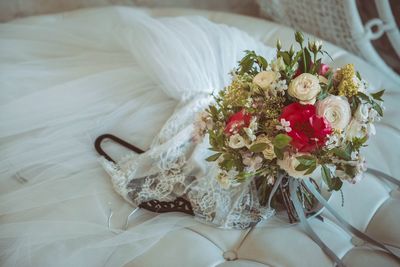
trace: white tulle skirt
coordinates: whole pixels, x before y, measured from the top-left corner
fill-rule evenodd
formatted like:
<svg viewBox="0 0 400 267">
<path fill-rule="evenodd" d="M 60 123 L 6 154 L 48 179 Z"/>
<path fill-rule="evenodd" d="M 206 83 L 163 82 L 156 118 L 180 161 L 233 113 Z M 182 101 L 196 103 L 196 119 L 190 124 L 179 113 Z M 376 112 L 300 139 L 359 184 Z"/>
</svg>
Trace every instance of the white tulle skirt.
<svg viewBox="0 0 400 267">
<path fill-rule="evenodd" d="M 229 72 L 248 48 L 270 58 L 273 51 L 240 31 L 223 25 L 217 25 L 199 17 L 164 18 L 154 19 L 134 9 L 106 8 L 81 11 L 59 15 L 35 17 L 0 25 L 0 229 L 0 266 L 120 266 L 132 260 L 146 251 L 168 232 L 198 223 L 189 216 L 180 214 L 167 214 L 157 215 L 140 210 L 133 214 L 126 226 L 128 216 L 134 208 L 114 192 L 109 177 L 99 163 L 93 145 L 95 137 L 104 133 L 112 133 L 144 149 L 149 147 L 166 121 L 182 104 L 196 96 L 207 95 L 222 88 L 230 82 Z M 117 158 L 122 152 L 110 149 Z"/>
</svg>

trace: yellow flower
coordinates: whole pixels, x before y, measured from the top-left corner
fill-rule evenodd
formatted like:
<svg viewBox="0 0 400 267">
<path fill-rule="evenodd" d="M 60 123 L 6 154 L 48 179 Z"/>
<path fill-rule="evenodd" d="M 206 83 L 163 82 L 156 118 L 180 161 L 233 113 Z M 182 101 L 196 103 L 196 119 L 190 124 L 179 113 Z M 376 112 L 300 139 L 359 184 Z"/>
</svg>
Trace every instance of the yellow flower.
<svg viewBox="0 0 400 267">
<path fill-rule="evenodd" d="M 339 79 L 341 80 L 338 87 L 338 94 L 341 96 L 345 96 L 350 97 L 356 95 L 358 91 L 358 85 L 355 80 L 355 74 L 354 65 L 352 64 L 348 64 L 339 70 L 338 76 L 339 74 Z"/>
</svg>

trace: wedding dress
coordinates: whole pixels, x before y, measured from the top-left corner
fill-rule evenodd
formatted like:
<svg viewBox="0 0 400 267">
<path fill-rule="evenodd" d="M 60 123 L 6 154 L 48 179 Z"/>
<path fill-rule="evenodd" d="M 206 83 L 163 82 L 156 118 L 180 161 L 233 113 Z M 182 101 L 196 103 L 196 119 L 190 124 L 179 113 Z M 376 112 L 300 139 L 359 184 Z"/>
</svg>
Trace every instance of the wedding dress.
<svg viewBox="0 0 400 267">
<path fill-rule="evenodd" d="M 251 197 L 252 184 L 244 184 L 229 192 L 220 187 L 214 178 L 216 170 L 206 165 L 204 159 L 208 154 L 207 140 L 195 146 L 191 140 L 195 115 L 212 101 L 211 95 L 230 83 L 230 72 L 244 54 L 244 50 L 253 50 L 270 60 L 274 51 L 237 29 L 212 23 L 201 17 L 152 18 L 137 10 L 122 8 L 105 8 L 17 20 L 0 26 L 0 174 L 0 262 L 2 266 L 121 266 L 143 253 L 170 231 L 199 223 L 190 216 L 175 213 L 155 215 L 141 210 L 134 213 L 127 222 L 127 217 L 139 202 L 153 198 L 171 200 L 184 193 L 193 201 L 196 218 L 219 227 L 243 228 L 260 219 L 261 214 L 249 214 L 249 207 L 259 208 Z M 113 147 L 107 147 L 119 161 L 116 165 L 104 159 L 100 161 L 112 178 L 112 182 L 102 167 L 93 146 L 94 138 L 106 132 L 112 133 L 148 151 L 141 155 L 118 151 Z M 112 189 L 112 185 L 129 203 L 125 202 Z"/>
</svg>

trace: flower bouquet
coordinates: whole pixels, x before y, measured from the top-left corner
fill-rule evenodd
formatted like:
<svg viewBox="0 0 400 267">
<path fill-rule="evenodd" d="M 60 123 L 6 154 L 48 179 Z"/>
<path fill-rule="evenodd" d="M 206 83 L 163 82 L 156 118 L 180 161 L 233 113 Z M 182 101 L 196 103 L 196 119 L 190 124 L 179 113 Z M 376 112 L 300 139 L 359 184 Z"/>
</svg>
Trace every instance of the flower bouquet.
<svg viewBox="0 0 400 267">
<path fill-rule="evenodd" d="M 307 184 L 311 182 L 319 191 L 323 186 L 330 191 L 340 191 L 344 181 L 355 183 L 360 180 L 367 166 L 361 152 L 369 137 L 375 133 L 374 122 L 383 117 L 382 97 L 384 90 L 373 93 L 367 92 L 368 85 L 350 63 L 336 70 L 321 61 L 321 55 L 328 54 L 322 47 L 322 43 L 318 41 L 304 43 L 304 36 L 299 32 L 295 32 L 295 39 L 301 49 L 296 52 L 292 45 L 288 51 L 282 50 L 280 40 L 276 44 L 277 52 L 276 59 L 269 62 L 261 56 L 252 51 L 246 51 L 246 55 L 232 73 L 232 83 L 214 96 L 215 100 L 205 111 L 200 114 L 195 124 L 195 141 L 208 135 L 210 148 L 214 153 L 205 159 L 218 165 L 219 173 L 216 178 L 223 187 L 228 189 L 250 179 L 255 179 L 261 205 L 271 205 L 278 210 L 286 210 L 291 223 L 299 220 L 292 198 L 289 194 L 289 181 L 296 182 L 295 193 L 299 198 L 306 215 L 315 213 L 318 202 Z M 323 178 L 308 180 L 310 176 Z"/>
</svg>

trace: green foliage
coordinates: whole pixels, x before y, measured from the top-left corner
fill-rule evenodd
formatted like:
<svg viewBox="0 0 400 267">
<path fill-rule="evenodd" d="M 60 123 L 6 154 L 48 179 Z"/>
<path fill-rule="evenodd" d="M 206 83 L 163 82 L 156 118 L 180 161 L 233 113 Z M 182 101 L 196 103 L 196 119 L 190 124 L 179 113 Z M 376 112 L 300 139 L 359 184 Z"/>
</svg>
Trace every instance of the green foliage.
<svg viewBox="0 0 400 267">
<path fill-rule="evenodd" d="M 292 140 L 293 139 L 289 136 L 285 134 L 279 134 L 275 136 L 275 137 L 272 141 L 273 146 L 274 144 L 274 152 L 278 159 L 283 159 L 285 147 L 286 148 Z"/>
<path fill-rule="evenodd" d="M 310 155 L 303 155 L 295 158 L 299 161 L 299 165 L 295 168 L 297 171 L 307 171 L 303 174 L 305 175 L 308 175 L 314 172 L 314 171 L 317 167 L 317 160 L 314 156 Z"/>
<path fill-rule="evenodd" d="M 268 144 L 266 143 L 257 143 L 253 145 L 248 149 L 252 152 L 257 153 L 261 152 L 267 148 L 268 146 Z"/>
<path fill-rule="evenodd" d="M 330 169 L 325 165 L 321 165 L 321 175 L 323 180 L 328 187 L 328 188 L 331 192 L 331 190 L 337 191 L 341 189 L 342 185 L 342 181 L 337 177 L 332 177 L 332 175 Z"/>
<path fill-rule="evenodd" d="M 223 154 L 221 153 L 218 153 L 214 154 L 206 158 L 206 161 L 211 162 L 215 161 Z"/>
<path fill-rule="evenodd" d="M 356 137 L 352 139 L 351 144 L 353 152 L 354 151 L 358 151 L 363 145 L 364 147 L 367 140 L 368 140 L 368 136 L 366 134 L 364 137 L 360 138 Z"/>
<path fill-rule="evenodd" d="M 361 99 L 370 104 L 371 104 L 372 108 L 375 109 L 380 116 L 383 116 L 383 111 L 381 107 L 374 99 L 381 99 L 378 101 L 383 101 L 381 98 L 384 92 L 384 90 L 374 93 L 375 97 L 371 93 L 372 98 L 365 94 L 361 92 L 358 92 L 357 96 Z"/>
<path fill-rule="evenodd" d="M 380 91 L 379 91 L 375 93 L 371 93 L 371 95 L 374 99 L 379 101 L 383 101 L 382 97 L 385 91 L 386 90 L 382 90 Z"/>
<path fill-rule="evenodd" d="M 254 75 L 261 71 L 267 70 L 266 69 L 268 65 L 268 64 L 267 60 L 263 57 L 258 55 L 253 51 L 246 50 L 245 52 L 246 54 L 240 62 L 239 60 L 239 66 L 236 72 L 240 75 L 247 73 Z"/>
<path fill-rule="evenodd" d="M 341 159 L 346 160 L 351 160 L 351 153 L 353 149 L 352 150 L 351 144 L 347 144 L 345 148 L 334 148 L 330 150 L 334 155 Z"/>
<path fill-rule="evenodd" d="M 285 134 L 280 134 L 276 135 L 272 142 L 275 148 L 282 149 L 286 147 L 292 140 L 293 139 L 289 136 Z"/>
</svg>

